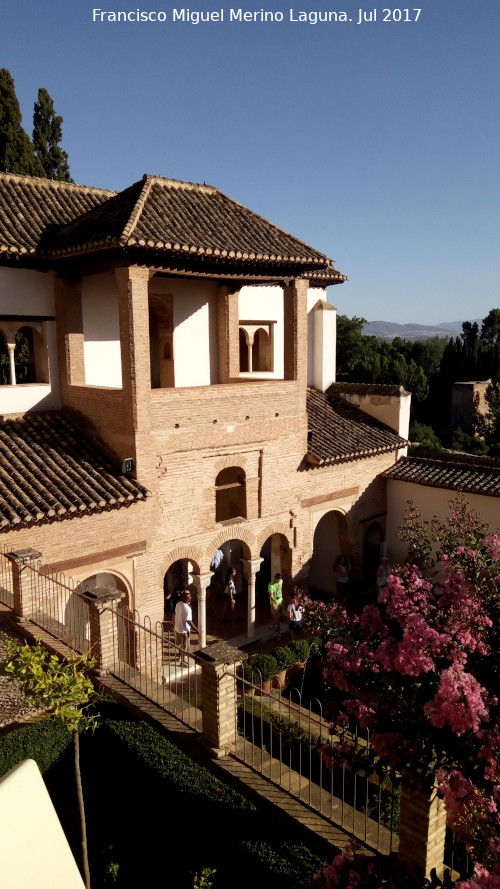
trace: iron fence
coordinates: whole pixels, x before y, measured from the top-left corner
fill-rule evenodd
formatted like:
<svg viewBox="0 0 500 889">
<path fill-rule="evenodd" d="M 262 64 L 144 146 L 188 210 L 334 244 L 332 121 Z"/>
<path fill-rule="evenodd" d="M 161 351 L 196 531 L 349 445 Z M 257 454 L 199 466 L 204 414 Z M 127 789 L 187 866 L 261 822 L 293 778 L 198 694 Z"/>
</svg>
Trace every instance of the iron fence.
<svg viewBox="0 0 500 889">
<path fill-rule="evenodd" d="M 13 584 L 12 565 L 5 555 L 8 550 L 7 544 L 3 544 L 1 553 L 0 564 L 0 602 L 11 608 L 14 608 L 14 599 Z"/>
<path fill-rule="evenodd" d="M 176 645 L 173 629 L 162 622 L 157 622 L 153 625 L 149 617 L 140 618 L 137 612 L 133 612 L 117 603 L 107 606 L 112 616 L 113 662 L 112 672 L 122 681 L 153 702 L 196 730 L 202 732 L 201 691 L 201 669 L 195 660 L 192 651 L 186 652 Z"/>
<path fill-rule="evenodd" d="M 269 690 L 256 670 L 250 679 L 235 672 L 233 676 L 237 691 L 237 705 L 235 719 L 235 755 L 252 768 L 372 848 L 387 855 L 398 848 L 399 789 L 391 779 L 388 772 L 381 776 L 342 766 L 331 770 L 326 764 L 322 749 L 337 740 L 330 727 L 330 720 L 325 718 L 321 702 L 317 698 L 304 705 L 302 693 L 294 688 L 286 691 L 275 682 L 276 687 Z M 365 746 L 369 743 L 369 738 L 354 737 L 355 743 Z"/>
</svg>

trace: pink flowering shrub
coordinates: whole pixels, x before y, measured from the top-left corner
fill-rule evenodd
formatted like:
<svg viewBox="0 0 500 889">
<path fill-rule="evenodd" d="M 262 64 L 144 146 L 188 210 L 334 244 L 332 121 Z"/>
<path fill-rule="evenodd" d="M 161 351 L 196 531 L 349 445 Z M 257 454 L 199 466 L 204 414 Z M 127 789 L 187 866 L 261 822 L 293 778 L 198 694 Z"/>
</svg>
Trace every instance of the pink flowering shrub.
<svg viewBox="0 0 500 889">
<path fill-rule="evenodd" d="M 356 615 L 337 604 L 307 603 L 307 620 L 323 643 L 325 680 L 333 689 L 335 724 L 323 754 L 332 768 L 348 764 L 378 771 L 383 764 L 397 774 L 415 776 L 431 785 L 436 781 L 446 803 L 450 824 L 477 861 L 475 876 L 461 884 L 461 889 L 500 889 L 497 860 L 500 847 L 500 714 L 498 701 L 500 682 L 500 536 L 492 535 L 459 497 L 447 522 L 423 522 L 411 504 L 399 536 L 407 541 L 414 561 L 394 568 L 380 605 L 367 605 Z M 336 858 L 319 887 L 366 885 L 356 881 L 352 859 Z M 370 744 L 357 743 L 358 732 L 370 732 Z"/>
</svg>

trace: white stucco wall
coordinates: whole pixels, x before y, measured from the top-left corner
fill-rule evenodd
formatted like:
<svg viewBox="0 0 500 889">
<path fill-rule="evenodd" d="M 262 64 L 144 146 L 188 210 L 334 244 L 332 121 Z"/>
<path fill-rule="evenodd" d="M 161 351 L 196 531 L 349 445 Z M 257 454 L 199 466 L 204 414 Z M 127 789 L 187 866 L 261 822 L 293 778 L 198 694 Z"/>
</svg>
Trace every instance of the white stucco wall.
<svg viewBox="0 0 500 889">
<path fill-rule="evenodd" d="M 84 889 L 84 884 L 40 772 L 36 763 L 29 759 L 18 764 L 0 780 L 0 830 L 2 853 L 0 857 L 0 885 L 6 889 L 34 889 Z"/>
<path fill-rule="evenodd" d="M 26 316 L 27 321 L 39 317 L 54 317 L 54 274 L 13 268 L 0 268 L 0 316 Z M 22 413 L 34 409 L 40 410 L 60 408 L 59 375 L 58 371 L 55 322 L 50 320 L 42 322 L 43 340 L 45 346 L 48 371 L 48 383 L 25 384 L 13 386 L 0 386 L 0 414 L 9 414 Z"/>
<path fill-rule="evenodd" d="M 408 440 L 411 400 L 411 393 L 398 396 L 370 393 L 365 394 L 346 392 L 342 392 L 342 399 L 358 407 L 366 413 L 384 423 L 404 438 Z"/>
<path fill-rule="evenodd" d="M 283 288 L 277 286 L 243 286 L 239 294 L 239 319 L 250 321 L 272 321 L 277 322 L 273 325 L 274 347 L 274 371 L 262 373 L 258 376 L 268 379 L 284 379 L 284 317 Z"/>
<path fill-rule="evenodd" d="M 122 382 L 118 303 L 115 275 L 99 275 L 84 278 L 82 282 L 82 313 L 84 340 L 85 384 L 104 387 L 121 388 Z"/>
<path fill-rule="evenodd" d="M 450 501 L 458 495 L 454 491 L 388 479 L 387 484 L 387 554 L 391 562 L 403 561 L 407 552 L 407 544 L 397 539 L 396 533 L 402 522 L 408 500 L 413 500 L 425 520 L 430 520 L 435 514 L 442 520 L 446 519 L 450 510 Z M 480 515 L 483 521 L 491 526 L 491 530 L 498 533 L 500 529 L 500 499 L 496 497 L 490 497 L 467 493 L 466 497 L 472 509 Z"/>
<path fill-rule="evenodd" d="M 44 273 L 21 269 L 1 267 L 0 272 L 0 314 L 5 315 L 16 315 L 23 314 L 35 316 L 54 315 L 53 273 Z"/>
<path fill-rule="evenodd" d="M 173 344 L 175 387 L 207 386 L 217 381 L 217 351 L 216 326 L 215 285 L 210 282 L 193 281 L 169 281 L 169 291 L 173 293 L 173 319 L 174 327 Z"/>
</svg>

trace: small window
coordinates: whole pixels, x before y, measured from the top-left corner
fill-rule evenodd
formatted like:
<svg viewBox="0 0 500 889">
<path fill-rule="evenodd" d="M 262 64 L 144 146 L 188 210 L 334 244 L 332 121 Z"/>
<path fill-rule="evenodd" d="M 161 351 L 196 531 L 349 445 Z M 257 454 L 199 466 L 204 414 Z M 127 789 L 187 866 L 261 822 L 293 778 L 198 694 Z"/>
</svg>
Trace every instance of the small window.
<svg viewBox="0 0 500 889">
<path fill-rule="evenodd" d="M 215 486 L 216 494 L 216 522 L 230 522 L 246 519 L 246 491 L 245 472 L 239 467 L 228 467 L 220 472 L 217 477 Z"/>
</svg>

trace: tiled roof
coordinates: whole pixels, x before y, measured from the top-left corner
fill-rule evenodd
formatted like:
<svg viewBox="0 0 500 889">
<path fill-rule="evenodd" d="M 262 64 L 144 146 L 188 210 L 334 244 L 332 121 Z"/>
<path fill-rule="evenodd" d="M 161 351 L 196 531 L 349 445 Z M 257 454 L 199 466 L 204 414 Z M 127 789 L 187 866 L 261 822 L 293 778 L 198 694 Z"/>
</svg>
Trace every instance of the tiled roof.
<svg viewBox="0 0 500 889">
<path fill-rule="evenodd" d="M 67 223 L 109 199 L 115 193 L 109 191 L 39 178 L 0 173 L 0 257 L 4 254 L 39 254 L 41 243 L 53 226 Z"/>
<path fill-rule="evenodd" d="M 354 406 L 344 402 L 332 395 L 330 389 L 328 394 L 309 388 L 307 396 L 308 427 L 310 434 L 308 445 L 308 460 L 315 465 L 324 465 L 361 459 L 381 453 L 393 451 L 406 446 L 407 442 L 388 427 Z"/>
<path fill-rule="evenodd" d="M 5 530 L 76 515 L 82 515 L 121 507 L 146 498 L 149 492 L 136 481 L 125 476 L 110 461 L 74 424 L 60 412 L 39 414 L 30 414 L 18 419 L 10 419 L 0 424 L 0 529 Z"/>
<path fill-rule="evenodd" d="M 36 253 L 49 260 L 59 260 L 110 249 L 145 252 L 149 255 L 163 256 L 166 266 L 185 265 L 187 260 L 203 265 L 232 264 L 249 268 L 252 275 L 259 266 L 287 267 L 297 275 L 311 271 L 324 285 L 346 280 L 326 256 L 254 213 L 213 187 L 148 176 L 121 192 L 106 192 L 34 178 L 0 174 L 0 204 L 5 208 L 0 213 L 0 253 Z"/>
<path fill-rule="evenodd" d="M 389 479 L 456 491 L 500 497 L 500 459 L 458 453 L 436 452 L 418 449 L 418 452 L 402 458 L 389 470 L 384 475 Z"/>
</svg>

